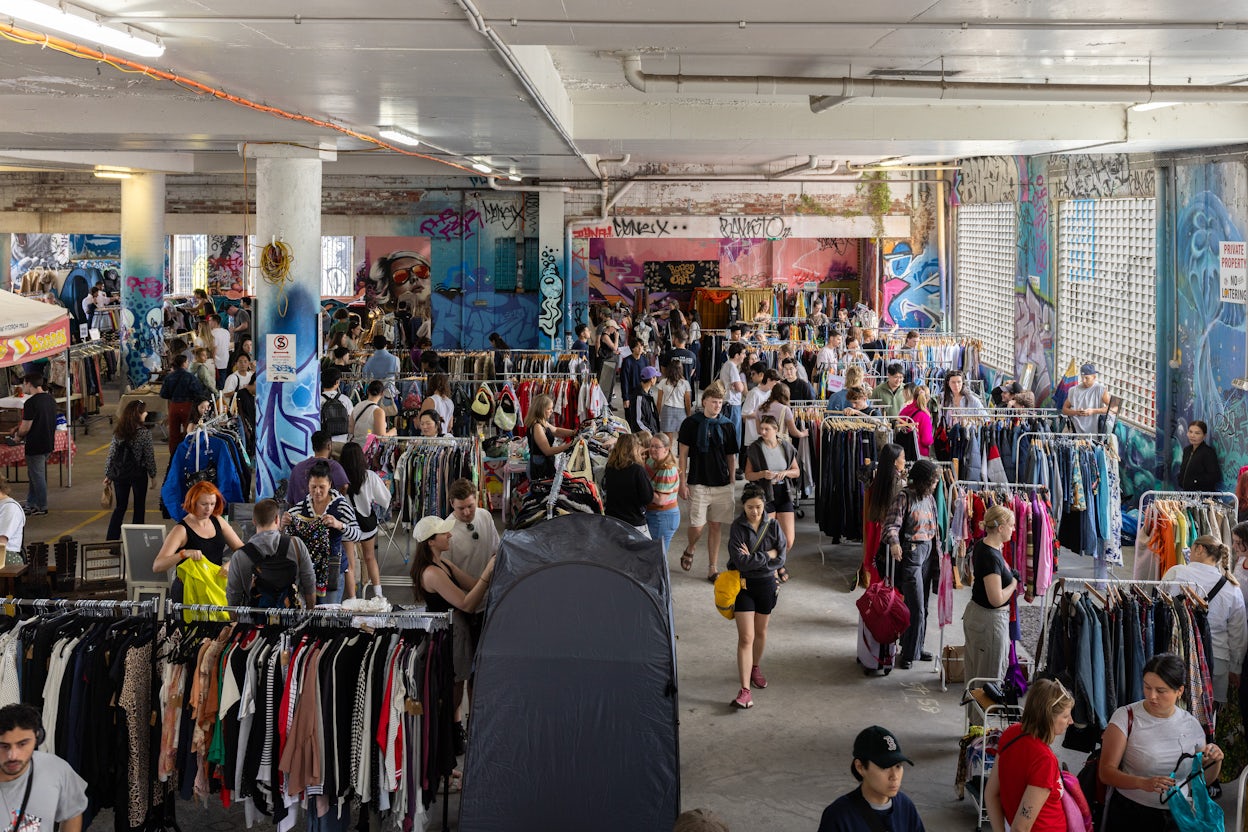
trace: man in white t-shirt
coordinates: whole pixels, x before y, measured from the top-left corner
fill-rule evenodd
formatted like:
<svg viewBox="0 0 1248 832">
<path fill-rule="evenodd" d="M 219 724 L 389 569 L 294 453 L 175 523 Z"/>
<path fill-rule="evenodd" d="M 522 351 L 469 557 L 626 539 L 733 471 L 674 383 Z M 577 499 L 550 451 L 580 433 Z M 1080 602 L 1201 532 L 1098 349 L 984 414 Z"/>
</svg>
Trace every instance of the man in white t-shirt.
<svg viewBox="0 0 1248 832">
<path fill-rule="evenodd" d="M 230 332 L 223 327 L 221 316 L 214 314 L 209 317 L 214 347 L 214 362 L 217 369 L 217 382 L 218 388 L 222 387 L 229 372 L 229 358 L 231 343 Z"/>
<path fill-rule="evenodd" d="M 719 377 L 726 391 L 721 415 L 733 421 L 738 446 L 740 446 L 743 438 L 742 429 L 742 407 L 743 397 L 746 387 L 741 371 L 746 354 L 745 344 L 735 340 L 727 346 L 727 358 L 720 370 Z"/>
<path fill-rule="evenodd" d="M 448 489 L 452 513 L 447 519 L 454 520 L 449 550 L 446 556 L 454 564 L 474 579 L 479 578 L 498 549 L 500 538 L 491 513 L 478 505 L 476 486 L 468 478 L 460 478 L 453 482 Z M 452 613 L 453 634 L 455 731 L 454 738 L 457 755 L 463 753 L 465 734 L 462 718 L 462 704 L 465 690 L 480 635 L 484 617 L 483 613 L 468 614 L 453 608 Z M 471 688 L 468 698 L 471 704 Z"/>
<path fill-rule="evenodd" d="M 816 359 L 816 370 L 822 370 L 828 368 L 835 368 L 837 364 L 839 354 L 842 344 L 842 334 L 833 331 L 829 335 L 824 345 L 817 354 Z"/>
<path fill-rule="evenodd" d="M 249 356 L 243 354 L 237 359 L 234 371 L 226 378 L 221 390 L 228 409 L 232 407 L 234 398 L 238 392 L 249 384 L 254 374 L 254 367 Z"/>
<path fill-rule="evenodd" d="M 778 372 L 768 368 L 761 360 L 749 368 L 750 380 L 754 386 L 744 394 L 741 411 L 744 437 L 743 447 L 747 447 L 758 438 L 757 410 L 768 398 L 779 377 Z"/>
</svg>

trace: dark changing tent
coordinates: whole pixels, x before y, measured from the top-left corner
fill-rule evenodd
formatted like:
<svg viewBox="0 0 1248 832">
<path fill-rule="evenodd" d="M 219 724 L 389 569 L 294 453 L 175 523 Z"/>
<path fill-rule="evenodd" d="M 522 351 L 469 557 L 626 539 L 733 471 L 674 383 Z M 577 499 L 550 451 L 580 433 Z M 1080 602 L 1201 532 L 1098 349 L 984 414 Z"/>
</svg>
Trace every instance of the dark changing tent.
<svg viewBox="0 0 1248 832">
<path fill-rule="evenodd" d="M 504 534 L 489 594 L 487 617 L 476 656 L 474 692 L 459 825 L 466 832 L 652 832 L 672 827 L 680 808 L 676 673 L 669 577 L 661 546 L 620 521 L 600 515 L 568 515 Z"/>
</svg>

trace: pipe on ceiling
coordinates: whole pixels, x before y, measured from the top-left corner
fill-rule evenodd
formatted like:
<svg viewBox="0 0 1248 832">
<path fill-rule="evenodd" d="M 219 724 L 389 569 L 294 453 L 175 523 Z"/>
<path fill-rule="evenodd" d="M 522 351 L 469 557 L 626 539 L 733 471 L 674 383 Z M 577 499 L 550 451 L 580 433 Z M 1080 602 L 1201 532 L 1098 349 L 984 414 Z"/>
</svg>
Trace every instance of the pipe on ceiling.
<svg viewBox="0 0 1248 832">
<path fill-rule="evenodd" d="M 983 101 L 1045 101 L 1049 102 L 1136 103 L 1163 101 L 1179 103 L 1248 101 L 1248 86 L 1178 85 L 1054 84 L 936 80 L 864 79 L 849 77 L 751 76 L 645 73 L 640 55 L 627 55 L 622 60 L 625 80 L 641 92 L 713 92 L 764 95 L 809 95 L 812 112 L 820 112 L 847 99 L 890 98 Z"/>
<path fill-rule="evenodd" d="M 484 17 L 471 0 L 454 0 L 464 13 L 475 30 L 484 37 L 493 47 L 495 51 L 522 85 L 535 106 L 539 109 L 548 122 L 553 127 L 567 147 L 574 153 L 596 178 L 600 176 L 594 165 L 577 146 L 574 140 L 548 105 L 509 48 L 487 23 Z"/>
</svg>

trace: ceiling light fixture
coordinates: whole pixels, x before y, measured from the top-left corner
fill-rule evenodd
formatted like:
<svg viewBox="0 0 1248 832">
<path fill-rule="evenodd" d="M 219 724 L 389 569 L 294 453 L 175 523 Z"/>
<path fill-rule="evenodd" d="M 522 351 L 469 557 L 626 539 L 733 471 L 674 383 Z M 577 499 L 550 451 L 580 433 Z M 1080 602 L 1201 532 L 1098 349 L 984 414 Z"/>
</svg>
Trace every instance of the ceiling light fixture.
<svg viewBox="0 0 1248 832">
<path fill-rule="evenodd" d="M 1133 105 L 1130 109 L 1137 112 L 1141 112 L 1175 106 L 1177 106 L 1178 102 L 1150 102 L 1152 101 Z"/>
<path fill-rule="evenodd" d="M 489 174 L 493 173 L 492 167 L 480 161 L 475 161 L 471 164 L 473 168 L 478 171 L 485 174 Z"/>
<path fill-rule="evenodd" d="M 131 178 L 132 174 L 131 168 L 103 165 L 97 165 L 93 172 L 96 178 L 121 180 Z"/>
<path fill-rule="evenodd" d="M 887 167 L 905 164 L 906 157 L 902 156 L 895 157 L 888 158 L 877 161 L 875 167 Z"/>
<path fill-rule="evenodd" d="M 116 27 L 104 24 L 98 15 L 65 2 L 50 4 L 33 0 L 0 0 L 0 17 L 10 17 L 14 20 L 63 33 L 87 42 L 149 58 L 160 57 L 166 49 L 158 36 L 126 25 Z"/>
<path fill-rule="evenodd" d="M 420 143 L 420 138 L 414 133 L 396 126 L 382 126 L 378 128 L 380 137 L 398 143 L 409 146 L 418 146 Z"/>
</svg>

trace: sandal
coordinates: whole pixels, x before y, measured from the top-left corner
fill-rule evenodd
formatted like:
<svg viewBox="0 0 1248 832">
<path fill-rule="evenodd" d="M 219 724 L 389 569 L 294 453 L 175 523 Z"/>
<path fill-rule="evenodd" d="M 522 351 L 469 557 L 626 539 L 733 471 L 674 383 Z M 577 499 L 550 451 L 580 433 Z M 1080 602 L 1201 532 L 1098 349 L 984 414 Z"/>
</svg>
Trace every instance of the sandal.
<svg viewBox="0 0 1248 832">
<path fill-rule="evenodd" d="M 682 552 L 680 560 L 680 565 L 683 571 L 687 572 L 691 570 L 694 558 L 694 552 L 687 550 Z"/>
<path fill-rule="evenodd" d="M 786 583 L 791 579 L 786 567 L 782 567 L 777 570 L 777 576 L 780 583 Z"/>
<path fill-rule="evenodd" d="M 720 573 L 714 569 L 708 571 L 707 577 L 707 581 L 714 584 L 719 576 Z"/>
</svg>

